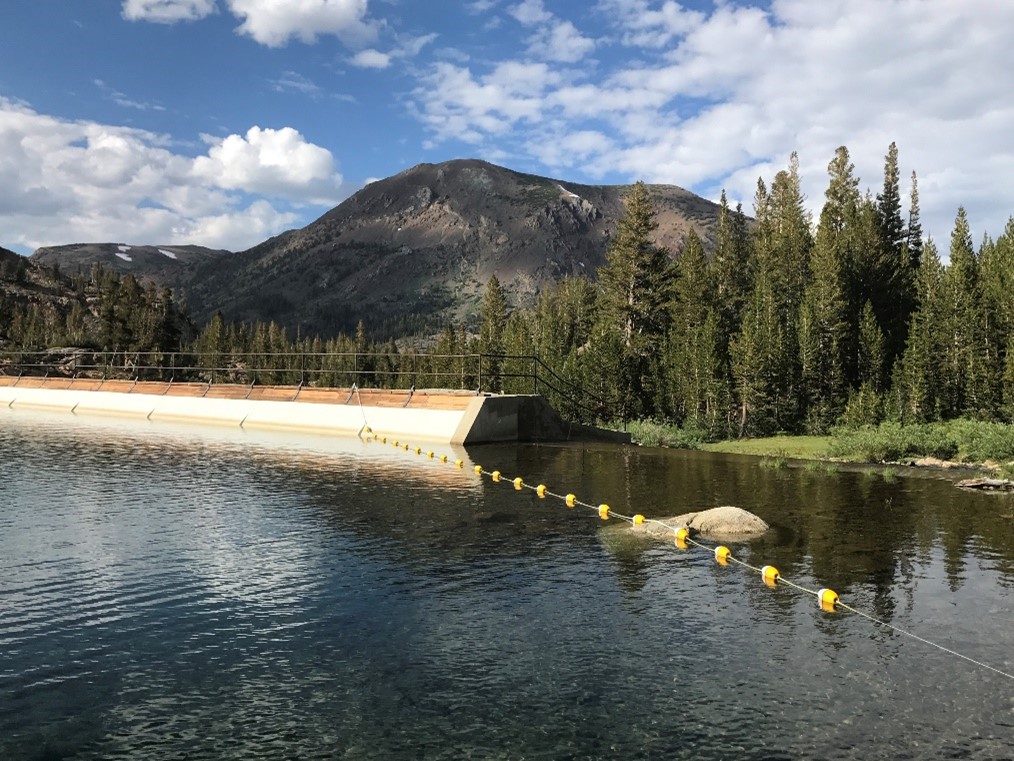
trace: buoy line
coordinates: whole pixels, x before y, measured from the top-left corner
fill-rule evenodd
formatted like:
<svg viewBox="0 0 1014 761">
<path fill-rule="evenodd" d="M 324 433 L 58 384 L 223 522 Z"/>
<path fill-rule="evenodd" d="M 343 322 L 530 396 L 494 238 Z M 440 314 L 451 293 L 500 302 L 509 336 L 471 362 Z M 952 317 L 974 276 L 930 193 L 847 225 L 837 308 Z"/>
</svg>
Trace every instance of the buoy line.
<svg viewBox="0 0 1014 761">
<path fill-rule="evenodd" d="M 1014 675 L 897 626 L 843 602 L 834 590 L 826 588 L 815 590 L 784 578 L 773 565 L 758 567 L 735 557 L 725 545 L 710 546 L 693 539 L 685 527 L 674 528 L 663 521 L 636 514 L 630 516 L 614 511 L 606 502 L 596 505 L 579 500 L 574 493 L 561 494 L 550 491 L 545 484 L 529 484 L 519 476 L 512 478 L 506 477 L 498 470 L 489 471 L 477 464 L 471 470 L 481 478 L 488 475 L 492 482 L 512 486 L 516 491 L 533 490 L 540 499 L 553 498 L 560 500 L 569 508 L 581 507 L 595 511 L 602 520 L 615 518 L 633 525 L 654 524 L 674 533 L 674 545 L 682 551 L 694 547 L 712 554 L 718 564 L 725 566 L 731 563 L 758 573 L 767 586 L 775 588 L 779 585 L 813 596 L 822 611 L 832 613 L 843 610 L 948 654 L 1012 680 Z M 367 424 L 359 433 L 365 442 L 376 441 L 419 455 L 426 454 L 427 458 L 464 470 L 464 461 L 458 457 L 453 460 L 446 454 L 438 454 L 387 436 L 376 434 Z"/>
</svg>

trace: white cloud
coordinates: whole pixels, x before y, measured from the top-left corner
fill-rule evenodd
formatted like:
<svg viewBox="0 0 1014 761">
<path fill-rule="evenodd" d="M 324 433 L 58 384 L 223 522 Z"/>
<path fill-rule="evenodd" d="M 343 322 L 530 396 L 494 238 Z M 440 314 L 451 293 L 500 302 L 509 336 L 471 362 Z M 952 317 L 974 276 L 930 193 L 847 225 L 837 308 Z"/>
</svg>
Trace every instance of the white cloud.
<svg viewBox="0 0 1014 761">
<path fill-rule="evenodd" d="M 371 48 L 360 51 L 350 59 L 350 63 L 354 66 L 361 68 L 386 69 L 391 65 L 391 56 Z"/>
<path fill-rule="evenodd" d="M 346 44 L 358 45 L 376 38 L 376 23 L 367 20 L 367 0 L 226 0 L 230 11 L 243 21 L 237 31 L 268 47 L 280 47 L 288 43 L 290 39 L 296 38 L 305 43 L 312 44 L 322 35 L 335 35 Z"/>
<path fill-rule="evenodd" d="M 281 76 L 276 79 L 270 80 L 271 88 L 278 92 L 296 92 L 313 97 L 319 97 L 323 94 L 323 90 L 311 80 L 296 72 L 290 71 L 284 71 Z"/>
<path fill-rule="evenodd" d="M 529 26 L 548 23 L 553 19 L 553 15 L 545 10 L 542 0 L 524 0 L 523 2 L 508 9 L 508 13 L 512 16 L 520 23 L 524 25 Z"/>
<path fill-rule="evenodd" d="M 311 204 L 332 205 L 342 198 L 341 178 L 329 152 L 308 142 L 293 129 L 267 130 L 252 127 L 245 136 L 235 135 L 212 142 L 207 155 L 193 158 L 172 152 L 167 138 L 147 131 L 83 121 L 71 121 L 41 114 L 22 103 L 0 98 L 0 229 L 5 230 L 6 244 L 26 248 L 71 242 L 129 240 L 171 244 L 193 243 L 237 250 L 254 245 L 299 219 L 291 205 Z"/>
<path fill-rule="evenodd" d="M 469 69 L 444 62 L 437 63 L 423 79 L 422 86 L 414 91 L 416 114 L 433 132 L 437 140 L 457 139 L 467 143 L 480 144 L 489 136 L 507 134 L 518 122 L 533 123 L 541 120 L 546 89 L 559 81 L 562 76 L 543 63 L 526 63 L 510 61 L 499 65 L 484 77 L 475 78 Z"/>
<path fill-rule="evenodd" d="M 103 94 L 104 97 L 122 107 L 145 111 L 166 111 L 165 107 L 159 104 L 142 101 L 138 101 L 130 98 L 123 93 L 116 90 L 108 85 L 102 79 L 95 79 L 93 82 Z"/>
<path fill-rule="evenodd" d="M 559 19 L 545 9 L 542 0 L 524 0 L 523 2 L 508 9 L 508 13 L 524 26 L 534 28 L 528 40 L 530 54 L 544 60 L 564 62 L 578 62 L 595 48 L 595 42 L 581 34 L 572 22 Z"/>
<path fill-rule="evenodd" d="M 216 8 L 216 0 L 124 0 L 122 6 L 122 16 L 126 19 L 132 21 L 144 21 L 169 24 L 181 21 L 192 21 L 201 19 L 215 12 Z"/>
<path fill-rule="evenodd" d="M 243 136 L 234 134 L 222 139 L 204 137 L 211 145 L 208 155 L 196 158 L 193 163 L 193 176 L 205 183 L 226 189 L 283 197 L 305 203 L 324 205 L 335 203 L 339 197 L 342 179 L 335 169 L 332 155 L 328 150 L 307 142 L 298 131 L 288 126 L 279 130 L 254 126 Z"/>
<path fill-rule="evenodd" d="M 580 61 L 595 48 L 595 42 L 581 34 L 570 21 L 562 21 L 552 25 L 546 29 L 536 33 L 530 40 L 529 52 L 546 60 L 572 63 Z"/>
<path fill-rule="evenodd" d="M 431 142 L 462 141 L 480 151 L 501 150 L 534 157 L 562 170 L 678 184 L 716 197 L 723 186 L 749 209 L 758 175 L 768 180 L 799 151 L 804 190 L 814 211 L 819 210 L 827 180 L 826 167 L 837 145 L 847 144 L 864 188 L 879 189 L 887 145 L 898 142 L 903 176 L 918 171 L 924 223 L 938 237 L 947 237 L 957 204 L 965 203 L 973 223 L 998 234 L 1014 207 L 1006 169 L 1014 165 L 1014 109 L 1002 95 L 1005 80 L 998 72 L 1014 71 L 1014 50 L 1008 35 L 1014 27 L 1014 4 L 980 0 L 953 3 L 942 0 L 774 0 L 768 4 L 717 3 L 707 14 L 668 0 L 600 0 L 595 10 L 615 31 L 601 42 L 579 41 L 568 53 L 568 31 L 554 32 L 565 22 L 552 14 L 540 0 L 526 0 L 507 9 L 529 32 L 529 49 L 515 61 L 469 62 L 468 66 L 435 65 L 421 76 L 422 85 L 413 92 L 413 112 L 429 129 Z M 537 59 L 577 61 L 591 50 L 588 43 L 605 46 L 597 70 L 548 68 L 554 75 L 519 77 L 507 88 L 504 75 Z"/>
<path fill-rule="evenodd" d="M 438 35 L 434 33 L 420 36 L 399 38 L 390 52 L 386 53 L 370 48 L 358 52 L 350 60 L 351 65 L 360 68 L 387 69 L 395 59 L 405 59 L 417 56 L 424 47 L 436 39 Z"/>
</svg>

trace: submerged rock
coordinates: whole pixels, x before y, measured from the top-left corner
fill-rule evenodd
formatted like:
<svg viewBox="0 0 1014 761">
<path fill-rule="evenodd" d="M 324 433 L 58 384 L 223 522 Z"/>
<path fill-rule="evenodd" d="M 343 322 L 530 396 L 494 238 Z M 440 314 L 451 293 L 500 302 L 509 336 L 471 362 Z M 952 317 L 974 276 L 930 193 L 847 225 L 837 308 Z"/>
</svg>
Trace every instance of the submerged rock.
<svg viewBox="0 0 1014 761">
<path fill-rule="evenodd" d="M 691 534 L 714 539 L 747 539 L 760 536 L 770 529 L 769 524 L 754 514 L 735 506 L 723 506 L 706 510 L 648 522 L 631 528 L 636 532 L 667 539 L 672 537 L 675 530 L 681 527 L 687 528 Z"/>
</svg>

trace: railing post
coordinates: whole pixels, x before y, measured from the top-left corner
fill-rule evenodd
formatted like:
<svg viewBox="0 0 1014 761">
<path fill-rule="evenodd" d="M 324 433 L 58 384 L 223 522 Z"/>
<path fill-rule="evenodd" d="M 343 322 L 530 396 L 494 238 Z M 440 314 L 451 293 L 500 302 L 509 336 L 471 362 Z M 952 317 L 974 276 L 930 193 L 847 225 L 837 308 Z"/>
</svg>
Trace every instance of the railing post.
<svg viewBox="0 0 1014 761">
<path fill-rule="evenodd" d="M 478 391 L 481 392 L 483 384 L 482 377 L 482 355 L 481 353 L 477 355 L 478 366 L 477 370 L 478 384 Z"/>
<path fill-rule="evenodd" d="M 534 355 L 531 357 L 532 365 L 533 391 L 534 395 L 538 395 L 538 368 L 536 362 L 536 358 Z"/>
</svg>

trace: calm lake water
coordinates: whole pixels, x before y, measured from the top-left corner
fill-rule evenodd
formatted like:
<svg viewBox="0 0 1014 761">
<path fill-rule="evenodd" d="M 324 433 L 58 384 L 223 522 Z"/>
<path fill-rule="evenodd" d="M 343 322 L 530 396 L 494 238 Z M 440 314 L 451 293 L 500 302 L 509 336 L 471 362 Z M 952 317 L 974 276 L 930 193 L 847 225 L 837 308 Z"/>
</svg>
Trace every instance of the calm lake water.
<svg viewBox="0 0 1014 761">
<path fill-rule="evenodd" d="M 706 553 L 639 539 L 594 515 L 377 443 L 0 411 L 0 759 L 575 759 L 1014 758 L 1014 681 L 847 613 L 822 614 L 812 598 L 782 587 L 772 591 L 741 567 L 721 567 Z M 776 527 L 761 541 L 730 545 L 737 556 L 811 587 L 830 586 L 855 607 L 1009 673 L 1014 672 L 1014 499 L 960 491 L 936 472 L 889 480 L 857 471 L 831 474 L 761 469 L 752 458 L 598 445 L 471 448 L 470 460 L 624 512 L 660 517 L 730 503 L 758 513 Z"/>
</svg>

